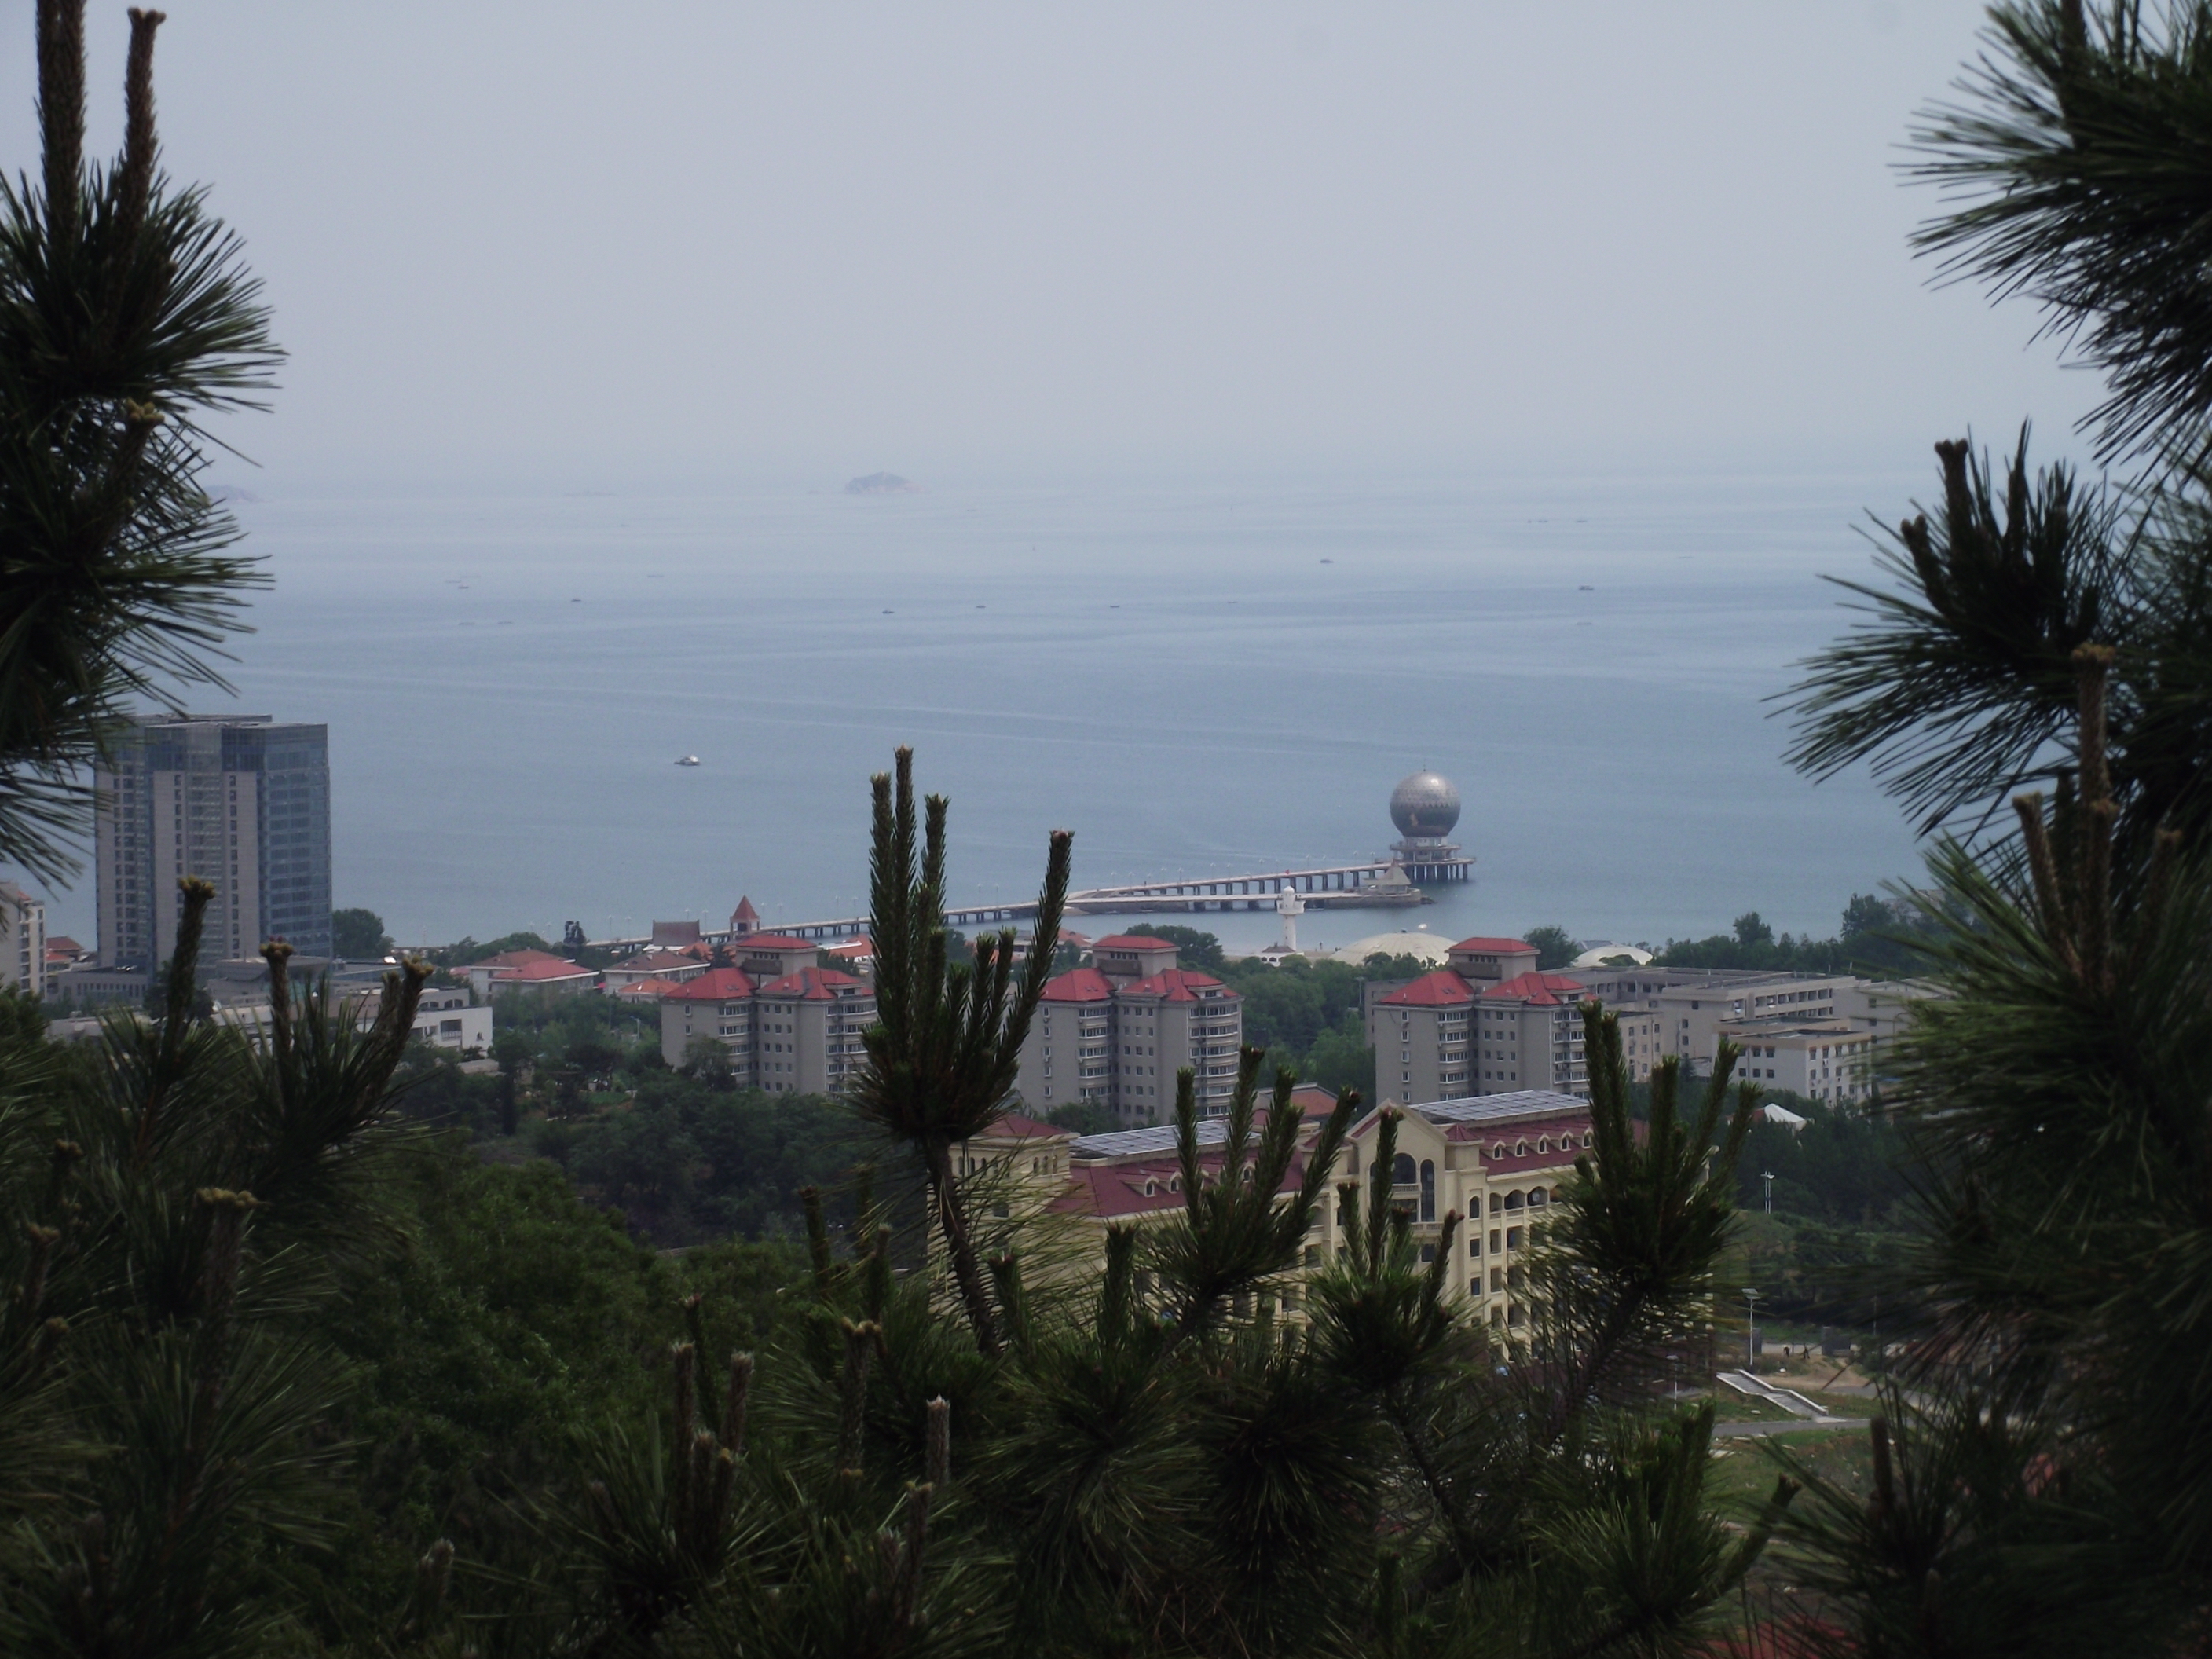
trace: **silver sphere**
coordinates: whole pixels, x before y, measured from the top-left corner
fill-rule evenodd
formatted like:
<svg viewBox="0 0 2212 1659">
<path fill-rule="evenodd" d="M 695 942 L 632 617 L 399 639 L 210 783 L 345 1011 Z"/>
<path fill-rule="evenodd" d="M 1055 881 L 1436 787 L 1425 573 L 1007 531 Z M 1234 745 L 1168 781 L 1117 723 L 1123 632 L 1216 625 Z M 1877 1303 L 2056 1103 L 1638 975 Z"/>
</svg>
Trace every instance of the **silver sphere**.
<svg viewBox="0 0 2212 1659">
<path fill-rule="evenodd" d="M 1449 781 L 1431 770 L 1405 777 L 1395 788 L 1390 798 L 1390 816 L 1401 835 L 1410 839 L 1440 839 L 1449 835 L 1460 817 L 1462 804 L 1458 791 Z"/>
</svg>

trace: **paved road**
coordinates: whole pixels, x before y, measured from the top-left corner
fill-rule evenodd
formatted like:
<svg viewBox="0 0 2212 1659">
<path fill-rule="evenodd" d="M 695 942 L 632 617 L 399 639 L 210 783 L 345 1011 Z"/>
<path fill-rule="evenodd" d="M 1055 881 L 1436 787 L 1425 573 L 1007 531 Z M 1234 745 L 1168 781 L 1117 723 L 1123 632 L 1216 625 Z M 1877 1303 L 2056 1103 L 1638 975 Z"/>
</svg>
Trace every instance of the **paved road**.
<svg viewBox="0 0 2212 1659">
<path fill-rule="evenodd" d="M 1717 1437 L 1755 1437 L 1811 1430 L 1836 1430 L 1866 1429 L 1870 1419 L 1833 1419 L 1820 1421 L 1799 1419 L 1786 1421 L 1717 1423 L 1712 1432 Z"/>
</svg>

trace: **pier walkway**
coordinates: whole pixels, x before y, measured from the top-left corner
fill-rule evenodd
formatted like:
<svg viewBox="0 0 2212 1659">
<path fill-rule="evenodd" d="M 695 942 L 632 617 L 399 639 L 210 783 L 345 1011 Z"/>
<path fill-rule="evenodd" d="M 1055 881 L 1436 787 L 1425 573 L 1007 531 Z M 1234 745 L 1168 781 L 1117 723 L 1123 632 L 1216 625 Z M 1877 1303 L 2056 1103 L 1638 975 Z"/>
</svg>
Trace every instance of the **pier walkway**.
<svg viewBox="0 0 2212 1659">
<path fill-rule="evenodd" d="M 1264 874 L 1124 884 L 1070 892 L 1066 915 L 1198 914 L 1274 910 L 1278 896 L 1287 887 L 1301 894 L 1306 910 L 1408 907 L 1429 902 L 1401 864 L 1394 860 L 1279 872 Z M 1015 903 L 947 908 L 946 924 L 964 933 L 1033 921 L 1038 907 L 1033 898 Z M 825 943 L 855 937 L 867 931 L 865 916 L 764 925 L 759 932 Z M 1422 869 L 1424 880 L 1464 881 L 1470 878 L 1472 860 Z M 731 944 L 736 937 L 727 929 L 702 930 L 702 938 L 713 944 Z M 613 949 L 642 948 L 647 939 L 596 941 Z"/>
</svg>

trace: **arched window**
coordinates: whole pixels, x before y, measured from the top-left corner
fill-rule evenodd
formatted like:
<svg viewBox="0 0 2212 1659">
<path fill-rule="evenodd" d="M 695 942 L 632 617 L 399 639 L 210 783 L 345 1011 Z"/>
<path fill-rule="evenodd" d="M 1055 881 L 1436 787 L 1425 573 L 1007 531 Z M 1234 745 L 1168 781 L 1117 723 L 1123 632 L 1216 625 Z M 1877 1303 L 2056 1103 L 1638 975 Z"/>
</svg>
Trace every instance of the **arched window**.
<svg viewBox="0 0 2212 1659">
<path fill-rule="evenodd" d="M 1504 1201 L 1504 1209 L 1509 1212 L 1521 1210 L 1524 1206 L 1524 1195 L 1517 1190 L 1507 1194 Z"/>
<path fill-rule="evenodd" d="M 1180 1193 L 1180 1179 L 1179 1175 L 1170 1177 L 1169 1190 L 1172 1193 Z"/>
<path fill-rule="evenodd" d="M 1528 1204 L 1530 1208 L 1544 1206 L 1547 1200 L 1545 1190 L 1540 1188 L 1532 1189 L 1528 1195 Z"/>
<path fill-rule="evenodd" d="M 1425 1223 L 1435 1221 L 1437 1213 L 1436 1200 L 1436 1169 L 1433 1161 L 1423 1160 L 1419 1166 L 1419 1220 Z"/>
<path fill-rule="evenodd" d="M 1493 1161 L 1502 1161 L 1507 1155 L 1507 1150 L 1504 1144 L 1501 1142 L 1495 1145 L 1492 1149 L 1492 1155 Z"/>
<path fill-rule="evenodd" d="M 1416 1162 L 1409 1153 L 1398 1153 L 1395 1158 L 1393 1168 L 1393 1184 L 1399 1186 L 1413 1186 L 1416 1181 Z"/>
<path fill-rule="evenodd" d="M 1547 1154 L 1551 1149 L 1548 1137 L 1541 1137 L 1537 1143 L 1537 1152 L 1540 1154 Z"/>
<path fill-rule="evenodd" d="M 1591 1132 L 1585 1130 L 1582 1137 L 1582 1146 L 1586 1148 L 1590 1147 L 1593 1144 L 1593 1135 Z"/>
<path fill-rule="evenodd" d="M 1145 1190 L 1145 1195 L 1148 1197 L 1156 1195 L 1157 1187 L 1153 1181 L 1149 1180 L 1146 1182 Z"/>
</svg>

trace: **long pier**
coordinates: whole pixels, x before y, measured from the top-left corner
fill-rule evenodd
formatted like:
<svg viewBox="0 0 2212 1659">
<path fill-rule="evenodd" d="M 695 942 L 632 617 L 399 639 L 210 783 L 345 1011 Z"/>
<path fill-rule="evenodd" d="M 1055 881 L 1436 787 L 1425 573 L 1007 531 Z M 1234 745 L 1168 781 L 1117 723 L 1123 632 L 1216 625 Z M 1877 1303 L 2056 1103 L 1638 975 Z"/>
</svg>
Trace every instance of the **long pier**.
<svg viewBox="0 0 2212 1659">
<path fill-rule="evenodd" d="M 1065 906 L 1067 915 L 1128 914 L 1197 914 L 1273 910 L 1285 888 L 1299 893 L 1307 910 L 1411 907 L 1430 902 L 1401 862 L 1389 860 L 1240 876 L 1133 884 L 1071 891 Z M 946 908 L 947 925 L 965 933 L 1035 920 L 1037 906 L 1034 901 Z M 761 932 L 810 940 L 832 941 L 860 936 L 866 932 L 866 917 L 847 917 L 763 926 Z M 1420 874 L 1427 881 L 1468 880 L 1473 860 L 1455 860 L 1448 866 L 1423 866 Z M 733 944 L 738 937 L 726 929 L 702 929 L 702 937 L 711 944 Z M 648 939 L 599 940 L 607 948 L 643 947 Z"/>
</svg>

